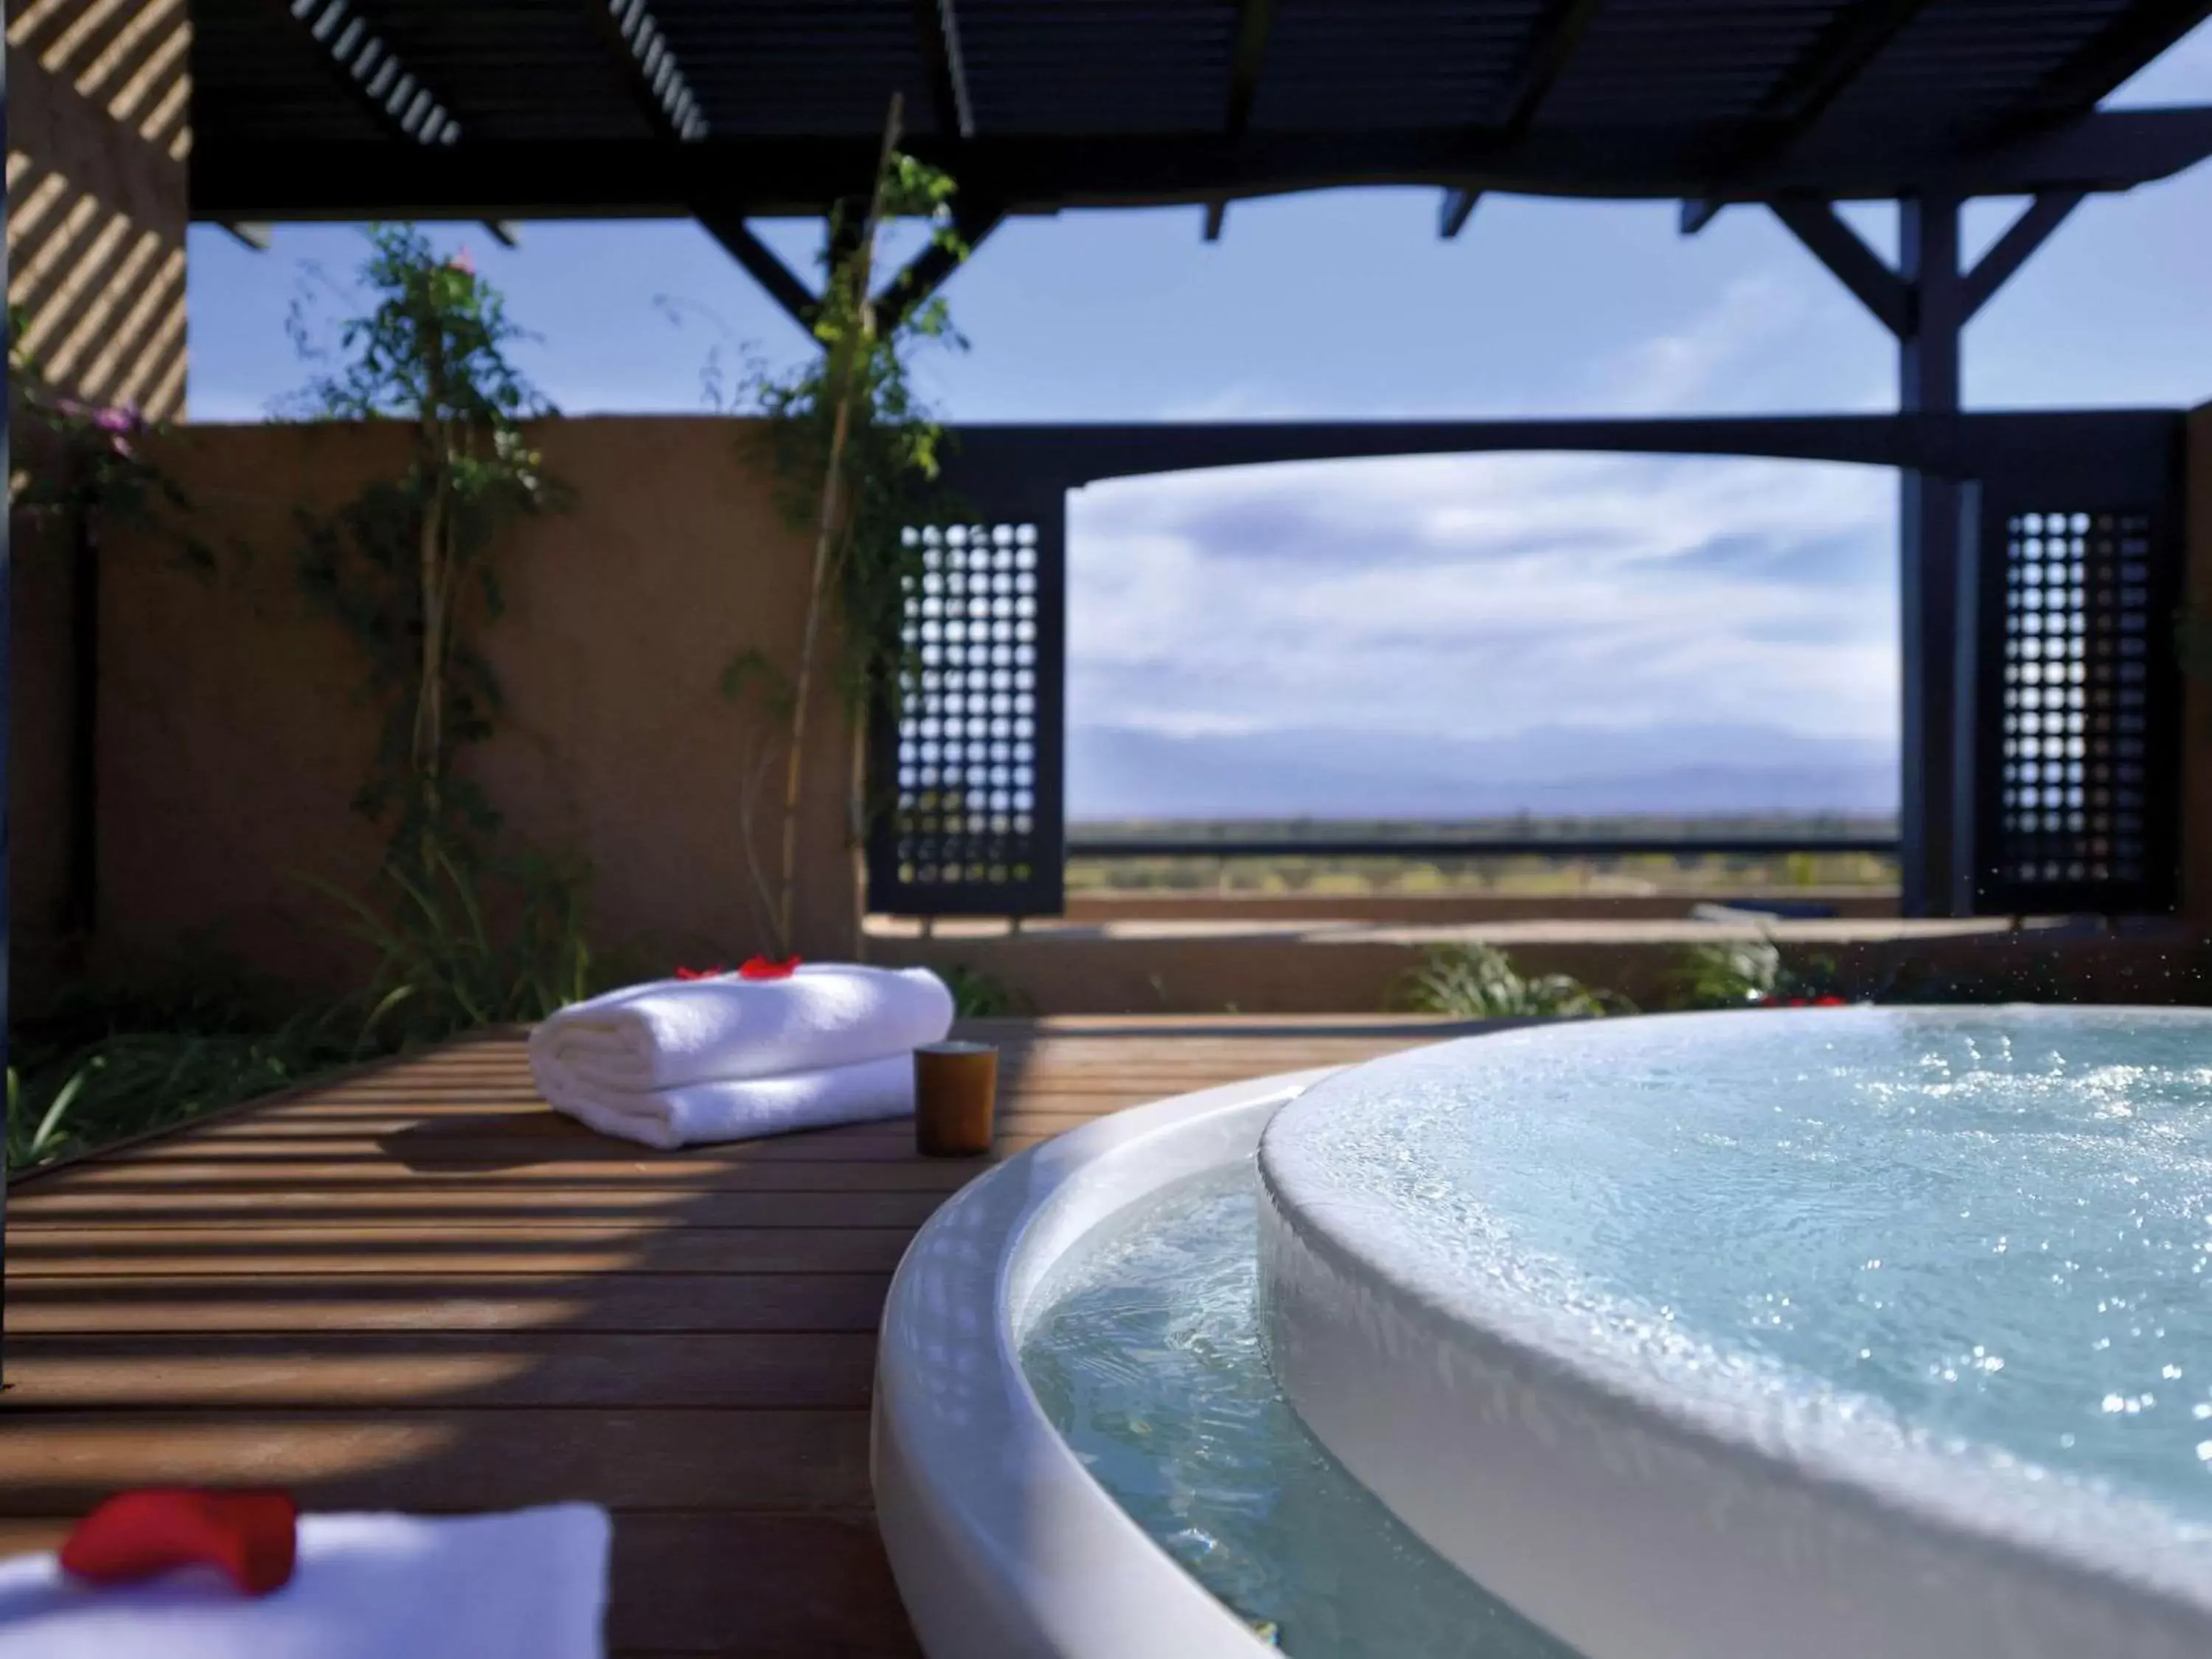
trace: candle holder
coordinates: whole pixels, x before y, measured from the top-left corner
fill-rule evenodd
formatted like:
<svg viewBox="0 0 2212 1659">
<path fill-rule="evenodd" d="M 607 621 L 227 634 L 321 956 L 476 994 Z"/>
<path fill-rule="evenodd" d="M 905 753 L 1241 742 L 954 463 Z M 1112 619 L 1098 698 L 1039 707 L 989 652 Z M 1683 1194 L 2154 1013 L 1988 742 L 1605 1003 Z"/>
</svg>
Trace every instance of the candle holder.
<svg viewBox="0 0 2212 1659">
<path fill-rule="evenodd" d="M 988 1154 L 993 1146 L 998 1051 L 989 1044 L 950 1041 L 921 1046 L 915 1051 L 916 1148 L 922 1155 L 936 1157 L 970 1157 Z"/>
</svg>

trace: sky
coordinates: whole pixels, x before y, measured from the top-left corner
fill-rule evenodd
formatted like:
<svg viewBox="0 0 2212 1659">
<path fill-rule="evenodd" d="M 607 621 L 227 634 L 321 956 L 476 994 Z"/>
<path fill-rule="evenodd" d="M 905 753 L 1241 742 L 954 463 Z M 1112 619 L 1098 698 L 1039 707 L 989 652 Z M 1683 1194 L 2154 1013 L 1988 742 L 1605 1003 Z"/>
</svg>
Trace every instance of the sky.
<svg viewBox="0 0 2212 1659">
<path fill-rule="evenodd" d="M 1668 758 L 1691 765 L 1737 731 L 1747 752 L 1894 756 L 1898 725 L 1894 476 L 1806 464 L 1542 455 L 1369 461 L 1209 472 L 1094 485 L 1070 500 L 1070 812 L 1079 818 L 1126 811 L 1128 769 L 1241 738 L 1419 755 L 1421 738 L 1531 739 L 1617 769 L 1623 733 L 1639 735 L 1652 760 L 1651 810 L 1667 810 Z M 1456 241 L 1437 239 L 1434 191 L 1360 190 L 1233 206 L 1220 242 L 1203 243 L 1199 209 L 1061 214 L 1003 227 L 943 290 L 969 349 L 927 358 L 918 376 L 944 418 L 965 421 L 1356 418 L 1877 410 L 1895 406 L 1894 342 L 1765 212 L 1738 206 L 1686 240 L 1673 207 L 1487 197 Z M 1964 392 L 1970 408 L 2185 404 L 2212 399 L 2212 162 L 2172 180 L 2087 203 L 1968 328 Z M 702 410 L 708 361 L 795 360 L 805 337 L 693 224 L 530 223 L 510 251 L 475 227 L 436 227 L 441 243 L 465 246 L 536 338 L 518 355 L 567 413 Z M 200 226 L 189 247 L 192 419 L 258 420 L 305 378 L 283 326 L 294 299 L 342 289 L 363 246 L 347 228 L 279 227 L 266 254 Z M 2107 107 L 2212 101 L 2212 25 L 2208 23 L 2108 100 Z M 1968 210 L 1968 257 L 1996 237 L 2019 204 L 1979 202 Z M 795 269 L 810 269 L 816 228 L 791 222 L 761 227 Z M 1894 250 L 1893 210 L 1845 210 L 1878 249 Z M 1237 809 L 1193 795 L 1191 814 Z"/>
</svg>

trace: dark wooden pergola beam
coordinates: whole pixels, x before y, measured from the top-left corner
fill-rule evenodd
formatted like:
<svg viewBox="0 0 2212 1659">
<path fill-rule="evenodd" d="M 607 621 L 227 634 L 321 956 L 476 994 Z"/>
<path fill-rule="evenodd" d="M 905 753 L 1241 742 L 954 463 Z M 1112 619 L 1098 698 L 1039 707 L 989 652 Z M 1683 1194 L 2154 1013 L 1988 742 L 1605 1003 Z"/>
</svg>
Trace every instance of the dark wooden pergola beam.
<svg viewBox="0 0 2212 1659">
<path fill-rule="evenodd" d="M 1839 13 L 1798 61 L 1779 78 L 1759 106 L 1754 119 L 1778 124 L 1771 142 L 1784 145 L 1810 128 L 1883 51 L 1926 7 L 1929 0 L 1859 0 Z"/>
<path fill-rule="evenodd" d="M 349 0 L 265 0 L 266 9 L 285 18 L 312 47 L 332 83 L 369 117 L 387 137 L 413 144 L 450 145 L 460 137 L 461 126 L 447 108 L 397 56 Z"/>
<path fill-rule="evenodd" d="M 1728 204 L 1724 201 L 1712 198 L 1686 199 L 1680 204 L 1678 222 L 1679 234 L 1686 237 L 1697 234 L 1711 222 Z"/>
<path fill-rule="evenodd" d="M 668 142 L 695 142 L 708 136 L 708 126 L 667 38 L 653 15 L 647 0 L 582 0 L 582 5 L 620 68 L 632 100 L 657 137 Z"/>
<path fill-rule="evenodd" d="M 1903 337 L 1914 331 L 1914 298 L 1911 285 L 1883 260 L 1826 202 L 1786 198 L 1769 204 L 1775 216 L 1891 332 Z"/>
<path fill-rule="evenodd" d="M 1274 19 L 1275 0 L 1238 0 L 1231 54 L 1224 131 L 1232 137 L 1240 137 L 1249 131 L 1258 85 Z M 1224 227 L 1228 201 L 1223 198 L 1207 203 L 1203 231 L 1205 241 L 1218 241 Z"/>
<path fill-rule="evenodd" d="M 1605 0 L 1549 0 L 1534 21 L 1501 91 L 1494 125 L 1500 136 L 1510 142 L 1525 135 L 1567 65 L 1577 44 L 1601 7 Z M 1439 234 L 1444 240 L 1455 239 L 1479 204 L 1481 191 L 1463 187 L 1448 191 L 1439 209 Z"/>
<path fill-rule="evenodd" d="M 2083 191 L 2060 191 L 2039 193 L 2002 235 L 1983 255 L 1962 282 L 1962 309 L 1968 319 L 1978 312 L 2087 198 Z"/>
<path fill-rule="evenodd" d="M 660 145 L 677 146 L 698 143 L 709 137 L 709 125 L 696 101 L 673 50 L 646 0 L 582 0 L 583 5 L 621 70 L 633 103 Z M 820 303 L 818 296 L 750 229 L 743 214 L 708 205 L 694 205 L 694 218 L 811 338 Z"/>
<path fill-rule="evenodd" d="M 222 221 L 218 226 L 242 246 L 256 252 L 268 252 L 273 245 L 273 227 L 268 223 L 239 221 Z M 511 249 L 519 247 L 521 240 L 520 227 L 504 221 L 486 220 L 483 226 L 488 234 L 502 246 Z"/>
<path fill-rule="evenodd" d="M 1777 217 L 1888 329 L 1901 338 L 1916 334 L 1921 323 L 1920 290 L 1926 275 L 1893 270 L 1826 203 L 1796 198 L 1778 200 L 1767 204 Z M 2086 192 L 2069 190 L 2039 192 L 1970 270 L 1957 270 L 1952 260 L 1940 279 L 1956 291 L 1945 307 L 1958 329 L 1972 319 L 2086 198 Z"/>
<path fill-rule="evenodd" d="M 1811 134 L 1786 155 L 1715 190 L 1717 159 L 1741 129 L 1580 129 L 1541 124 L 1518 142 L 1472 131 L 1116 137 L 912 137 L 907 149 L 1014 214 L 1091 207 L 1183 205 L 1327 188 L 1411 186 L 1626 199 L 1704 198 L 1757 203 L 1794 193 L 1826 200 L 1892 199 L 1923 190 L 1960 196 L 2027 195 L 2051 189 L 2120 190 L 2172 175 L 2212 155 L 2212 109 L 2142 109 L 2097 112 L 1998 147 L 1931 152 L 1914 133 Z M 474 141 L 450 147 L 308 140 L 273 147 L 213 129 L 197 133 L 190 161 L 191 216 L 198 221 L 349 222 L 374 217 L 416 219 L 690 217 L 702 203 L 742 216 L 818 216 L 869 177 L 878 146 L 866 137 L 724 137 L 673 146 L 642 140 Z"/>
<path fill-rule="evenodd" d="M 975 125 L 954 0 L 912 0 L 916 34 L 923 57 L 936 131 L 940 134 L 968 138 L 975 135 Z"/>
<path fill-rule="evenodd" d="M 753 233 L 742 216 L 721 213 L 709 208 L 696 212 L 697 222 L 794 321 L 811 338 L 821 298 Z"/>
<path fill-rule="evenodd" d="M 962 265 L 967 257 L 1004 222 L 1003 210 L 981 202 L 965 203 L 956 195 L 953 211 L 953 229 L 967 252 L 957 253 L 934 241 L 910 261 L 880 292 L 874 301 L 877 327 L 884 334 L 891 331 L 930 296 Z"/>
<path fill-rule="evenodd" d="M 741 217 L 718 214 L 710 210 L 697 216 L 701 224 L 811 338 L 820 312 L 822 298 L 757 235 Z M 965 258 L 933 241 L 884 285 L 873 300 L 877 326 L 884 332 L 895 328 L 958 269 Z M 963 204 L 956 200 L 952 228 L 968 252 L 973 252 L 1004 220 L 1003 211 L 981 204 Z M 848 238 L 831 249 L 832 268 L 852 252 Z"/>
<path fill-rule="evenodd" d="M 1472 216 L 1480 198 L 1480 192 L 1469 189 L 1457 189 L 1446 191 L 1439 208 L 1439 235 L 1443 240 L 1455 239 Z"/>
<path fill-rule="evenodd" d="M 2212 16 L 2212 0 L 2139 0 L 2052 72 L 2012 111 L 1993 122 L 1978 136 L 1985 142 L 1996 143 L 2088 112 L 2104 95 L 2142 70 L 2180 36 Z"/>
<path fill-rule="evenodd" d="M 441 147 L 457 143 L 462 128 L 447 107 L 398 58 L 350 0 L 269 0 L 270 9 L 282 11 L 307 36 L 335 85 L 369 115 L 389 140 L 410 144 Z M 245 246 L 262 252 L 270 247 L 270 227 L 263 223 L 228 222 L 223 227 Z M 506 246 L 515 246 L 511 227 L 486 221 L 488 233 Z"/>
<path fill-rule="evenodd" d="M 1757 134 L 1735 165 L 1738 171 L 1772 159 L 1807 133 L 1890 42 L 1924 9 L 1929 0 L 1858 0 L 1838 13 L 1797 61 L 1777 80 L 1753 113 Z M 1685 203 L 1680 233 L 1693 235 L 1716 216 L 1723 204 L 1716 199 Z"/>
<path fill-rule="evenodd" d="M 1517 136 L 1528 131 L 1565 69 L 1582 37 L 1604 3 L 1604 0 L 1550 0 L 1536 19 L 1502 91 L 1496 125 L 1506 135 Z"/>
</svg>

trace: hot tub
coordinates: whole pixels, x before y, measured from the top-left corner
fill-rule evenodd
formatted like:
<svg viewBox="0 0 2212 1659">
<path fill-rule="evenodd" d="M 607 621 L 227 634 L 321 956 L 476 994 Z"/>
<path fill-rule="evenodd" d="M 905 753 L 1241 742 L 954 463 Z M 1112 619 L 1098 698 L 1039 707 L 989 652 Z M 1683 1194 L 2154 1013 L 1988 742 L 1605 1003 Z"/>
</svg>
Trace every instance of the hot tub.
<svg viewBox="0 0 2212 1659">
<path fill-rule="evenodd" d="M 932 1655 L 1239 1654 L 1406 1651 L 1667 1659 L 1749 1655 L 2177 1658 L 2212 1652 L 2212 1014 L 2196 1011 L 1866 1009 L 1693 1015 L 1540 1028 L 1443 1045 L 1322 1078 L 1279 1079 L 1119 1115 L 1012 1162 L 950 1204 L 915 1242 L 888 1306 L 877 1409 L 878 1501 L 900 1587 Z M 1203 1305 L 1225 1273 L 1222 1205 L 1243 1205 L 1250 1259 L 1234 1324 Z M 1444 1607 L 1430 1639 L 1404 1634 L 1408 1601 Z M 1241 1382 L 1191 1404 L 1207 1364 Z M 1296 1613 L 1260 1635 L 1285 1595 Z"/>
</svg>

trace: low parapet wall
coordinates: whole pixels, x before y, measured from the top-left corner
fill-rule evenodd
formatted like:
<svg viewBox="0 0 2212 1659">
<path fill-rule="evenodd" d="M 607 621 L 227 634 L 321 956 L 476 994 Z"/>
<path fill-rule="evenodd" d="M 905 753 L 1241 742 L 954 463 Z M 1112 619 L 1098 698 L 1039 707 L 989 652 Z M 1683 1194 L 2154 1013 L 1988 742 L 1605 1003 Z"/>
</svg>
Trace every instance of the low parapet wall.
<svg viewBox="0 0 2212 1659">
<path fill-rule="evenodd" d="M 1532 923 L 1429 929 L 1331 926 L 1046 927 L 1012 934 L 942 930 L 933 937 L 878 931 L 869 943 L 875 961 L 962 969 L 986 977 L 1011 998 L 1015 1012 L 1040 1013 L 1361 1013 L 1393 1007 L 1404 979 L 1436 945 L 1478 941 L 1498 945 L 1523 975 L 1569 974 L 1589 986 L 1618 992 L 1647 1010 L 1672 1006 L 1688 948 L 1697 944 L 1773 938 L 1788 963 L 1807 968 L 1825 958 L 1845 995 L 2212 1004 L 2212 945 L 2177 923 L 2099 932 L 2093 924 L 1984 922 L 1789 922 L 1770 929 L 1696 922 Z"/>
<path fill-rule="evenodd" d="M 1817 906 L 1822 913 L 1841 918 L 1890 918 L 1899 915 L 1899 895 L 1893 890 L 1795 889 L 1771 894 L 1566 894 L 1336 895 L 1326 893 L 1144 892 L 1070 893 L 1065 906 L 1065 920 L 1080 924 L 1160 921 L 1317 921 L 1439 927 L 1499 922 L 1686 920 L 1698 904 Z"/>
</svg>

